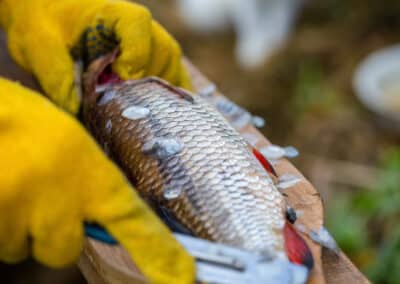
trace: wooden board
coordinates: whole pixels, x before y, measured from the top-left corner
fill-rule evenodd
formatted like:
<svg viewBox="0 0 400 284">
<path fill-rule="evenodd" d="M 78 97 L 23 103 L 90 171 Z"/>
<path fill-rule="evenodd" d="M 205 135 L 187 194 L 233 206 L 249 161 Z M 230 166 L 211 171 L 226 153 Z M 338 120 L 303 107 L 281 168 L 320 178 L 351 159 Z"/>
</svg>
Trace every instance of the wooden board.
<svg viewBox="0 0 400 284">
<path fill-rule="evenodd" d="M 277 163 L 273 165 L 278 175 L 289 174 L 298 176 L 302 178 L 302 182 L 289 189 L 285 190 L 289 204 L 296 210 L 300 210 L 304 213 L 299 217 L 296 223 L 301 224 L 312 230 L 318 230 L 323 224 L 323 206 L 319 194 L 296 168 L 286 159 L 282 159 Z M 313 254 L 315 265 L 312 274 L 310 283 L 325 283 L 325 282 L 322 270 L 321 255 L 321 247 L 310 240 L 308 236 L 304 236 Z M 193 79 L 193 83 L 196 90 L 201 90 L 210 86 L 211 82 L 206 78 L 191 64 L 187 61 L 186 63 Z M 256 136 L 258 141 L 254 146 L 259 149 L 264 146 L 271 144 L 262 134 L 251 125 L 248 125 L 239 130 L 243 134 Z M 221 96 L 220 92 L 216 92 L 215 96 Z"/>
<path fill-rule="evenodd" d="M 123 248 L 119 246 L 109 246 L 91 239 L 87 238 L 83 252 L 78 264 L 89 283 L 146 283 L 146 281 Z M 303 214 L 299 217 L 297 222 L 310 230 L 318 230 L 323 224 L 323 208 L 319 193 L 313 187 L 289 161 L 282 159 L 275 165 L 278 175 L 290 173 L 301 177 L 302 181 L 294 186 L 285 191 L 289 204 L 296 210 L 300 210 Z M 343 283 L 369 283 L 368 281 L 347 258 L 343 253 L 338 256 L 326 250 L 321 250 L 321 247 L 306 236 L 304 236 L 311 249 L 315 260 L 315 266 L 309 283 L 332 283 L 336 284 Z M 4 34 L 0 34 L 0 75 L 14 80 L 18 80 L 25 85 L 34 89 L 39 90 L 38 85 L 32 76 L 26 73 L 12 62 L 6 50 L 6 46 Z M 187 64 L 192 76 L 195 88 L 200 91 L 205 87 L 209 86 L 210 82 L 193 66 L 188 61 Z M 258 137 L 257 147 L 268 145 L 269 141 L 259 132 L 252 126 L 248 125 L 241 130 L 242 133 L 250 133 Z M 214 95 L 222 95 L 218 93 Z"/>
<path fill-rule="evenodd" d="M 323 212 L 323 206 L 320 194 L 298 170 L 286 159 L 281 159 L 278 164 L 273 164 L 278 175 L 289 174 L 300 176 L 303 181 L 290 188 L 285 191 L 286 197 L 290 205 L 297 211 L 301 211 L 302 215 L 298 219 L 296 223 L 302 225 L 308 230 L 318 230 L 323 224 L 324 217 Z M 323 249 L 306 235 L 303 235 L 312 251 L 315 262 L 315 266 L 310 279 L 309 283 L 330 283 L 334 284 L 351 283 L 369 283 L 368 279 L 360 272 L 342 252 L 338 255 L 327 249 Z M 205 77 L 188 61 L 186 63 L 190 70 L 196 90 L 201 90 L 212 84 L 209 80 Z M 258 148 L 271 144 L 260 132 L 250 125 L 239 131 L 243 134 L 248 133 L 256 135 L 260 138 L 256 146 Z M 223 95 L 217 92 L 217 95 Z"/>
<path fill-rule="evenodd" d="M 139 270 L 132 261 L 124 249 L 120 246 L 111 246 L 95 240 L 87 238 L 83 251 L 79 260 L 78 265 L 88 282 L 88 283 L 105 284 L 115 284 L 134 283 L 141 284 L 148 283 Z"/>
</svg>

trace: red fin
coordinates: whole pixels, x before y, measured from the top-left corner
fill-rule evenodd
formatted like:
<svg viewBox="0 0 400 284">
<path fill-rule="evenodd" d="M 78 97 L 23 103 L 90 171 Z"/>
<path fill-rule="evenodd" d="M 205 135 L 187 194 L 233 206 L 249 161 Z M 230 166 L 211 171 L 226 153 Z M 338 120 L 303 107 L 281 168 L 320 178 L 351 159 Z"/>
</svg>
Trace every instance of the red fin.
<svg viewBox="0 0 400 284">
<path fill-rule="evenodd" d="M 293 263 L 303 265 L 307 267 L 308 269 L 312 269 L 314 263 L 311 252 L 308 246 L 304 240 L 290 223 L 286 221 L 284 231 L 285 247 L 286 253 L 289 259 Z"/>
<path fill-rule="evenodd" d="M 277 177 L 276 171 L 274 169 L 267 159 L 255 148 L 253 148 L 253 153 L 257 159 L 262 165 L 266 171 L 272 174 Z"/>
</svg>

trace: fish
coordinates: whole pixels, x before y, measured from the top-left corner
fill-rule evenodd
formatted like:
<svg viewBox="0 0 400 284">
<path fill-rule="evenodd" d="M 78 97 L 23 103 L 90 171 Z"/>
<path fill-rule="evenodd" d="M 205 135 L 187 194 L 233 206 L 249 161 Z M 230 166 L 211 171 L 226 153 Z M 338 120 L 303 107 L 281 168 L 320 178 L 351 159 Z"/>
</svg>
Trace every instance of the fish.
<svg viewBox="0 0 400 284">
<path fill-rule="evenodd" d="M 283 196 L 274 183 L 276 173 L 266 159 L 239 134 L 220 113 L 203 98 L 171 85 L 163 80 L 151 77 L 139 80 L 120 80 L 111 70 L 110 65 L 116 57 L 115 52 L 95 61 L 88 67 L 83 77 L 83 119 L 86 126 L 112 160 L 118 164 L 142 198 L 157 210 L 163 210 L 194 236 L 225 244 L 258 254 L 267 259 L 288 259 L 294 263 L 304 265 L 310 269 L 313 265 L 312 255 L 307 245 L 286 217 L 287 204 Z"/>
</svg>

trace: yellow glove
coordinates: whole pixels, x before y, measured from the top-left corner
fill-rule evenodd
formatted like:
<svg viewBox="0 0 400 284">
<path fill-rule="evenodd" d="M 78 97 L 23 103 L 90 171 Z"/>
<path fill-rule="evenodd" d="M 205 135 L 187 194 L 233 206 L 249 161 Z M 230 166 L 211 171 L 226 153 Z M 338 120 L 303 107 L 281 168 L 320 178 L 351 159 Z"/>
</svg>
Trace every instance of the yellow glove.
<svg viewBox="0 0 400 284">
<path fill-rule="evenodd" d="M 71 112 L 76 113 L 79 107 L 79 101 L 77 89 L 74 85 L 74 75 L 72 53 L 77 57 L 89 61 L 119 45 L 121 53 L 113 65 L 113 69 L 124 79 L 137 78 L 153 75 L 166 79 L 172 83 L 183 87 L 190 88 L 189 78 L 181 62 L 181 51 L 179 46 L 173 38 L 157 23 L 152 18 L 150 13 L 143 6 L 119 0 L 6 0 L 0 0 L 0 24 L 8 34 L 8 41 L 10 53 L 18 63 L 37 77 L 46 94 L 59 105 Z"/>
<path fill-rule="evenodd" d="M 105 156 L 76 120 L 39 95 L 14 83 L 0 78 L 0 158 L 0 260 L 12 263 L 22 260 L 31 253 L 38 260 L 45 264 L 57 267 L 71 263 L 79 256 L 83 239 L 83 221 L 92 221 L 103 225 L 125 247 L 144 274 L 154 283 L 194 283 L 194 261 L 176 241 L 167 229 L 139 198 L 116 167 Z"/>
</svg>

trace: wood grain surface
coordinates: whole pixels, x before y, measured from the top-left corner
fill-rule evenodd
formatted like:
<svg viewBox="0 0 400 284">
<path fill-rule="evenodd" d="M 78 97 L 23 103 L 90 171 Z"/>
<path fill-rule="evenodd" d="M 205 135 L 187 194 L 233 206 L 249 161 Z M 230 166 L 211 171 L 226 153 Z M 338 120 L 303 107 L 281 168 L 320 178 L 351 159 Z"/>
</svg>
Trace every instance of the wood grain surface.
<svg viewBox="0 0 400 284">
<path fill-rule="evenodd" d="M 125 250 L 119 246 L 110 246 L 91 239 L 87 238 L 83 252 L 78 264 L 89 283 L 146 283 L 146 280 L 134 264 Z M 295 209 L 303 212 L 297 222 L 303 225 L 306 230 L 318 230 L 323 224 L 323 206 L 319 193 L 288 160 L 282 159 L 275 166 L 278 175 L 289 173 L 301 177 L 302 181 L 294 186 L 285 190 L 289 204 Z M 332 283 L 336 284 L 343 283 L 370 283 L 342 252 L 337 255 L 328 250 L 322 248 L 304 235 L 312 251 L 315 262 L 315 266 L 311 276 L 310 283 Z M 4 33 L 0 33 L 0 76 L 16 80 L 33 89 L 40 90 L 39 86 L 33 77 L 14 64 L 7 52 Z M 206 78 L 193 66 L 187 61 L 186 63 L 192 76 L 195 89 L 200 90 L 210 85 L 210 81 Z M 249 124 L 240 131 L 244 133 L 251 133 L 258 137 L 257 148 L 271 143 L 265 137 Z"/>
</svg>

